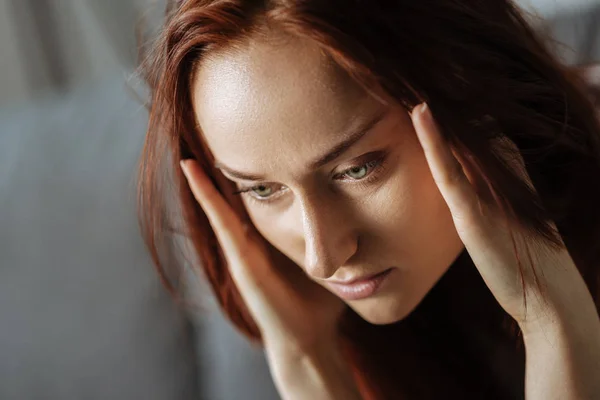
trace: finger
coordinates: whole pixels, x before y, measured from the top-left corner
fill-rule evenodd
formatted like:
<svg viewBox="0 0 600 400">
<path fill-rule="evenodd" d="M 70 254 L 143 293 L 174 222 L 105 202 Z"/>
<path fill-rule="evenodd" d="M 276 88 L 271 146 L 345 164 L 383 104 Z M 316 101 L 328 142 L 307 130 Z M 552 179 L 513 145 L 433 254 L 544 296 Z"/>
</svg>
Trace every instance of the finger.
<svg viewBox="0 0 600 400">
<path fill-rule="evenodd" d="M 180 164 L 192 192 L 195 198 L 198 202 L 205 213 L 221 246 L 222 246 L 226 254 L 238 254 L 241 243 L 244 243 L 247 237 L 247 230 L 233 210 L 218 191 L 214 185 L 208 178 L 206 174 L 194 160 L 182 160 Z"/>
<path fill-rule="evenodd" d="M 248 239 L 247 230 L 233 210 L 197 163 L 192 160 L 184 160 L 180 164 L 192 192 L 194 196 L 206 214 L 226 258 L 228 270 L 239 292 L 255 320 L 261 326 L 260 321 L 266 321 L 272 318 L 272 308 L 268 306 L 270 299 L 275 298 L 284 298 L 282 293 L 280 282 L 273 279 L 275 277 L 267 267 L 266 260 L 261 258 L 256 249 Z"/>
<path fill-rule="evenodd" d="M 450 210 L 455 226 L 460 237 L 476 265 L 483 268 L 496 268 L 506 261 L 506 256 L 510 251 L 511 240 L 507 235 L 506 228 L 497 215 L 497 209 L 489 209 L 481 203 L 475 190 L 464 171 L 461 163 L 453 153 L 449 145 L 442 135 L 439 128 L 432 115 L 429 108 L 425 103 L 414 110 L 412 116 L 416 132 L 422 147 L 433 177 L 440 191 Z"/>
<path fill-rule="evenodd" d="M 441 134 L 426 103 L 416 107 L 411 115 L 417 136 L 420 142 L 433 177 L 454 218 L 461 219 L 470 219 L 474 216 L 473 212 L 479 208 L 479 203 L 476 192 L 464 171 L 460 162 L 454 155 L 450 147 Z"/>
<path fill-rule="evenodd" d="M 232 208 L 226 201 L 203 171 L 197 162 L 190 160 L 181 161 L 181 166 L 192 192 L 207 216 L 226 257 L 228 269 L 236 286 L 254 318 L 262 329 L 263 325 L 260 321 L 268 321 L 273 319 L 274 308 L 269 304 L 275 299 L 287 299 L 297 290 L 298 283 L 302 282 L 303 278 L 299 268 L 289 268 L 294 276 L 293 281 L 296 287 L 289 284 L 293 280 L 288 281 L 281 279 L 281 272 L 271 268 L 272 262 L 265 247 L 260 246 L 260 241 L 247 232 L 251 231 L 252 226 L 243 223 Z M 276 259 L 279 266 L 283 266 L 284 255 L 280 253 L 281 257 Z M 277 303 L 275 309 L 286 306 Z"/>
<path fill-rule="evenodd" d="M 506 223 L 498 214 L 498 210 L 481 205 L 475 189 L 464 172 L 461 164 L 442 135 L 428 107 L 424 106 L 416 106 L 411 116 L 419 139 L 432 174 L 437 185 L 451 212 L 455 226 L 460 237 L 475 264 L 490 287 L 494 286 L 493 282 L 503 282 L 514 279 L 514 271 L 506 266 L 514 264 L 514 254 L 513 246 Z"/>
</svg>

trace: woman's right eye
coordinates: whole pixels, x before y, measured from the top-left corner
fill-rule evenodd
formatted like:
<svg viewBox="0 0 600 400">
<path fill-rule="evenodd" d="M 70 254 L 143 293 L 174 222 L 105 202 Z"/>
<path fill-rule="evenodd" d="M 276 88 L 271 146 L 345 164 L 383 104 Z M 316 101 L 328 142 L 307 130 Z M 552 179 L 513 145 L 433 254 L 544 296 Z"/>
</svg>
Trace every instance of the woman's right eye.
<svg viewBox="0 0 600 400">
<path fill-rule="evenodd" d="M 258 195 L 260 197 L 268 197 L 271 193 L 273 188 L 262 185 L 261 185 L 252 189 L 252 191 Z"/>
<path fill-rule="evenodd" d="M 273 195 L 273 193 L 277 193 L 277 190 L 271 185 L 259 185 L 246 188 L 243 188 L 233 193 L 236 194 L 245 194 L 249 198 L 263 204 L 274 200 L 279 195 Z M 278 186 L 281 188 L 283 186 Z"/>
</svg>

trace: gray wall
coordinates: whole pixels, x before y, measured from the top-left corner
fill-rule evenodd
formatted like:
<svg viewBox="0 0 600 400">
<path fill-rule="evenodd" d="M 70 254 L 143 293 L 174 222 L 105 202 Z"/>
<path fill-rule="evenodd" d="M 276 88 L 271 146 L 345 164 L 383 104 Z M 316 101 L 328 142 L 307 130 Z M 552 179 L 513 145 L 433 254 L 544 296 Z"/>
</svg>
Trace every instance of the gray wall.
<svg viewBox="0 0 600 400">
<path fill-rule="evenodd" d="M 99 80 L 116 71 L 130 71 L 136 57 L 134 32 L 136 21 L 151 10 L 163 8 L 160 1 L 146 0 L 0 0 L 0 107 L 17 102 L 25 101 L 46 91 L 69 90 L 81 84 Z M 53 72 L 53 65 L 59 68 L 58 76 Z M 39 13 L 36 20 L 36 9 Z"/>
</svg>

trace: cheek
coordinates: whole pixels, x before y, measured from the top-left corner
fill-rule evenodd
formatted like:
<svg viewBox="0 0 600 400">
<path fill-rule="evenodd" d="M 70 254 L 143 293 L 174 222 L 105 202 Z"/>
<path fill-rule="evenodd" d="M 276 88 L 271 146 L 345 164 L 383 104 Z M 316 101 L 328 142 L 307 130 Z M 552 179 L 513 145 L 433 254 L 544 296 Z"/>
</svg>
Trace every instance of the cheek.
<svg viewBox="0 0 600 400">
<path fill-rule="evenodd" d="M 381 236 L 390 238 L 394 241 L 394 245 L 405 253 L 411 253 L 415 256 L 431 248 L 433 243 L 441 247 L 455 249 L 458 236 L 454 227 L 450 212 L 432 176 L 424 156 L 419 148 L 410 148 L 408 155 L 404 155 L 404 161 L 399 163 L 398 169 L 386 185 L 386 189 L 378 195 L 376 229 L 380 232 Z"/>
<path fill-rule="evenodd" d="M 256 228 L 263 237 L 268 241 L 278 247 L 273 243 L 274 239 L 280 237 L 277 234 L 277 230 L 278 230 L 276 221 L 274 221 L 273 215 L 260 209 L 263 207 L 258 207 L 250 205 L 245 201 L 244 201 L 246 209 L 251 220 Z"/>
<path fill-rule="evenodd" d="M 259 207 L 246 206 L 251 220 L 258 231 L 266 241 L 298 265 L 302 265 L 304 258 L 303 242 L 302 237 L 297 234 L 294 228 L 294 222 L 284 214 L 280 216 L 277 212 L 268 210 L 268 207 Z"/>
<path fill-rule="evenodd" d="M 385 184 L 382 190 L 378 191 L 375 199 L 377 214 L 377 225 L 385 226 L 396 231 L 401 230 L 414 230 L 428 213 L 434 212 L 438 213 L 441 195 L 434 182 L 425 159 L 420 150 L 410 142 L 399 156 L 399 159 L 390 175 L 390 179 Z"/>
<path fill-rule="evenodd" d="M 411 260 L 411 264 L 418 268 L 414 269 L 414 273 L 428 275 L 432 274 L 436 277 L 445 270 L 462 250 L 463 246 L 457 232 L 449 209 L 427 168 L 427 174 L 422 174 L 419 185 L 413 199 L 409 232 L 405 236 L 405 246 Z"/>
<path fill-rule="evenodd" d="M 415 239 L 421 240 L 420 244 L 426 246 L 439 240 L 443 241 L 456 235 L 450 211 L 433 178 L 427 165 L 424 165 L 416 175 L 413 187 L 416 188 L 413 199 L 412 220 L 412 229 Z"/>
</svg>

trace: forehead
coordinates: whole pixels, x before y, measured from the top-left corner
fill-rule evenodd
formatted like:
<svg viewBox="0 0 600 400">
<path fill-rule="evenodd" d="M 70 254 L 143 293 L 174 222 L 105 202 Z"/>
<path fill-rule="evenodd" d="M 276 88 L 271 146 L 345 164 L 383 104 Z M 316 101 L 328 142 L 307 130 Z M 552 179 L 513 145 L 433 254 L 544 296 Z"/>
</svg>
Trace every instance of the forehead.
<svg viewBox="0 0 600 400">
<path fill-rule="evenodd" d="M 263 171 L 274 168 L 295 168 L 339 140 L 339 134 L 373 114 L 379 105 L 345 74 L 313 43 L 276 33 L 276 40 L 252 39 L 234 49 L 228 49 L 212 55 L 201 63 L 196 70 L 192 88 L 195 114 L 205 140 L 217 160 L 233 169 Z M 285 155 L 287 166 L 269 161 L 280 155 Z"/>
</svg>

